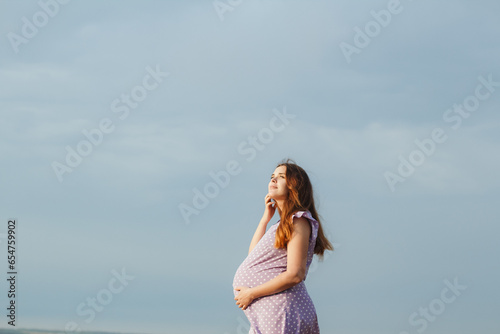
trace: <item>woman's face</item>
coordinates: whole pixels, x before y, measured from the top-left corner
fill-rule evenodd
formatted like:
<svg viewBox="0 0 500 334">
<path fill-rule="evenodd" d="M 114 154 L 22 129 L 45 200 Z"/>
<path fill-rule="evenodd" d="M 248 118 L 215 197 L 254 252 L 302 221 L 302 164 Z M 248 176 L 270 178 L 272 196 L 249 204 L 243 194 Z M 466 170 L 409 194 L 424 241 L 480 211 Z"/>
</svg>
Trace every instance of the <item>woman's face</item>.
<svg viewBox="0 0 500 334">
<path fill-rule="evenodd" d="M 288 193 L 288 189 L 286 185 L 286 166 L 280 166 L 275 169 L 273 174 L 271 175 L 271 179 L 268 186 L 269 192 L 272 198 L 276 200 L 281 199 L 286 199 Z"/>
</svg>

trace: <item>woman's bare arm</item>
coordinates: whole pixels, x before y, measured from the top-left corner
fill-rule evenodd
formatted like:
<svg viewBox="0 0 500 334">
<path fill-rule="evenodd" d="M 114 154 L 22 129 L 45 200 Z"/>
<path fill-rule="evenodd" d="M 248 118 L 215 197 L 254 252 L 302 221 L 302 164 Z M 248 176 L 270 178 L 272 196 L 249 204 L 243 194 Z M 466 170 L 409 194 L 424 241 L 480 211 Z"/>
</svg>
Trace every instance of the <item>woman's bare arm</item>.
<svg viewBox="0 0 500 334">
<path fill-rule="evenodd" d="M 249 251 L 248 253 L 251 254 L 250 253 L 262 237 L 265 234 L 268 222 L 267 222 L 263 219 L 262 219 L 259 224 L 255 232 L 250 244 Z"/>
<path fill-rule="evenodd" d="M 275 212 L 276 208 L 274 207 L 274 203 L 272 199 L 268 193 L 265 197 L 265 210 L 263 215 L 255 232 L 250 244 L 249 250 L 249 254 L 265 233 L 266 231 L 267 225 L 273 216 Z"/>
</svg>

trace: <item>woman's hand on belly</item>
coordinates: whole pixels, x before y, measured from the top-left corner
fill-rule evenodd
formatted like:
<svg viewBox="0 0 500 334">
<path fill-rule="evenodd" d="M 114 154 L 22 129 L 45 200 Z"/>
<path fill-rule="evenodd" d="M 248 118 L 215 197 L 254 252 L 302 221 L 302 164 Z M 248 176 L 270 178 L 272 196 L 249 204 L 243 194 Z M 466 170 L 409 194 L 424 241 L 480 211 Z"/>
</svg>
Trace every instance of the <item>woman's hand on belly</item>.
<svg viewBox="0 0 500 334">
<path fill-rule="evenodd" d="M 244 310 L 252 303 L 255 298 L 254 297 L 252 292 L 252 288 L 251 288 L 244 286 L 239 286 L 234 288 L 236 289 L 234 290 L 240 291 L 239 292 L 234 299 L 236 300 L 236 304 L 241 308 Z"/>
</svg>

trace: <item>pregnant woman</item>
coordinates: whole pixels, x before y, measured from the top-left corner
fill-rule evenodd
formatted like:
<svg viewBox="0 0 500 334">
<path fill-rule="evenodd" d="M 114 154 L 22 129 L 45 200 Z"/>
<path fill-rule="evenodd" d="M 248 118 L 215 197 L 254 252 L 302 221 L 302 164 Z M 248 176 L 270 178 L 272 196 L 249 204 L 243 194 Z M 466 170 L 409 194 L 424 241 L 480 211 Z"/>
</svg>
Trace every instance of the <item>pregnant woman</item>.
<svg viewBox="0 0 500 334">
<path fill-rule="evenodd" d="M 236 303 L 244 312 L 251 324 L 250 334 L 316 334 L 320 332 L 315 307 L 308 293 L 304 282 L 314 254 L 322 257 L 325 250 L 333 250 L 332 245 L 324 235 L 314 204 L 312 186 L 306 172 L 291 160 L 279 164 L 272 175 L 265 198 L 265 211 L 251 241 L 248 255 L 237 270 L 233 282 L 233 286 Z M 266 231 L 267 225 L 277 209 L 281 219 Z"/>
</svg>

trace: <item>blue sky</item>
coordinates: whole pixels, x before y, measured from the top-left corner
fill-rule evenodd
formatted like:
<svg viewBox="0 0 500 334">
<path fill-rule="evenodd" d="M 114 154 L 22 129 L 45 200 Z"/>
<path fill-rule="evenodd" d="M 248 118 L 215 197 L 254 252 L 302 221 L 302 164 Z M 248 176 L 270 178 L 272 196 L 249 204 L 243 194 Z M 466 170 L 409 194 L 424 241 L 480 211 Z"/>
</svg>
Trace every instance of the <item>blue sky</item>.
<svg viewBox="0 0 500 334">
<path fill-rule="evenodd" d="M 231 283 L 236 269 L 245 258 L 251 238 L 262 213 L 269 177 L 280 160 L 291 157 L 310 174 L 325 231 L 338 248 L 310 270 L 305 283 L 317 309 L 321 330 L 325 333 L 499 333 L 497 314 L 500 297 L 497 241 L 499 233 L 500 95 L 498 2 L 492 1 L 246 1 L 1 1 L 0 78 L 1 228 L 2 268 L 6 268 L 5 237 L 9 217 L 18 220 L 18 326 L 64 330 L 70 328 L 149 333 L 189 333 L 228 334 L 245 332 L 246 318 L 234 303 Z M 0 328 L 8 328 L 4 315 Z M 211 175 L 223 175 L 217 183 Z"/>
</svg>

